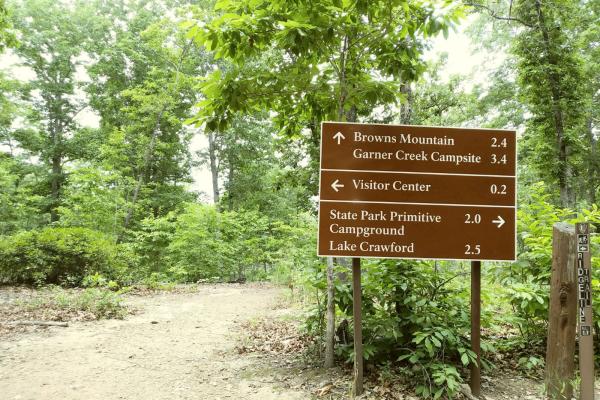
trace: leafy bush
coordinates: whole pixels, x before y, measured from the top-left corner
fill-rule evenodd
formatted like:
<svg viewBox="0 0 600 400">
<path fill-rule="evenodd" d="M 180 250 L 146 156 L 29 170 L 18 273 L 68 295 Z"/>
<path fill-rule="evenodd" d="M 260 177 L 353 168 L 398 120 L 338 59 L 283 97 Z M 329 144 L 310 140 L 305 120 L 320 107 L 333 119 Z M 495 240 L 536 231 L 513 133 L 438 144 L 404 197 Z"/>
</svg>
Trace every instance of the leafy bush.
<svg viewBox="0 0 600 400">
<path fill-rule="evenodd" d="M 520 341 L 511 341 L 511 346 L 516 346 L 527 352 L 532 348 L 545 349 L 545 340 L 546 336 L 552 263 L 552 241 L 553 225 L 558 222 L 566 222 L 570 224 L 587 221 L 593 223 L 600 223 L 600 211 L 596 205 L 589 209 L 575 210 L 558 207 L 551 203 L 551 197 L 543 183 L 537 183 L 524 192 L 518 212 L 518 260 L 508 267 L 502 263 L 489 268 L 495 281 L 500 284 L 503 301 L 512 306 L 513 313 L 504 317 L 505 322 L 517 327 L 521 335 Z M 592 286 L 600 280 L 600 259 L 593 257 L 593 277 Z M 592 243 L 599 243 L 600 237 L 593 235 Z M 594 307 L 600 301 L 599 297 L 593 301 Z"/>
<path fill-rule="evenodd" d="M 249 280 L 264 280 L 271 279 L 281 283 L 289 283 L 294 270 L 307 263 L 315 262 L 317 259 L 314 253 L 316 233 L 316 226 L 314 217 L 299 215 L 292 225 L 280 221 L 270 220 L 264 215 L 256 211 L 218 211 L 216 207 L 210 205 L 188 204 L 180 214 L 171 213 L 163 218 L 150 218 L 142 221 L 140 230 L 136 233 L 132 245 L 142 267 L 139 271 L 139 281 L 154 274 L 164 280 L 179 282 Z"/>
<path fill-rule="evenodd" d="M 241 257 L 238 251 L 237 244 L 243 234 L 244 226 L 235 218 L 235 214 L 229 213 L 219 213 L 214 206 L 189 205 L 184 212 L 177 218 L 172 239 L 167 249 L 170 271 L 179 281 L 196 281 L 204 279 L 220 278 L 225 280 L 232 279 L 237 275 Z"/>
<path fill-rule="evenodd" d="M 463 380 L 461 366 L 466 367 L 477 360 L 470 348 L 470 299 L 468 281 L 463 278 L 469 273 L 460 263 L 444 262 L 426 262 L 387 260 L 373 261 L 363 260 L 362 288 L 363 292 L 363 336 L 364 358 L 374 363 L 389 363 L 392 359 L 414 385 L 416 393 L 424 397 L 438 398 L 442 396 L 451 397 L 457 393 Z M 353 343 L 350 336 L 352 316 L 352 290 L 347 280 L 348 268 L 338 266 L 336 284 L 336 303 L 338 311 L 338 335 L 337 356 L 350 363 L 353 359 Z M 313 335 L 321 335 L 323 327 L 322 316 L 323 308 L 316 308 L 308 318 L 306 326 Z M 320 271 L 309 279 L 320 291 L 325 289 L 324 276 Z M 494 349 L 483 339 L 482 348 L 484 354 Z M 484 325 L 489 324 L 490 316 L 484 308 L 482 318 Z"/>
<path fill-rule="evenodd" d="M 89 288 L 103 288 L 112 290 L 116 290 L 120 287 L 119 283 L 113 280 L 109 280 L 103 275 L 97 272 L 93 274 L 85 276 L 82 280 L 81 286 Z"/>
<path fill-rule="evenodd" d="M 120 248 L 102 233 L 85 228 L 49 228 L 24 232 L 0 239 L 0 280 L 13 283 L 51 283 L 72 286 L 80 285 L 84 277 L 97 273 L 101 274 L 110 280 L 119 280 L 127 269 L 127 260 Z"/>
</svg>

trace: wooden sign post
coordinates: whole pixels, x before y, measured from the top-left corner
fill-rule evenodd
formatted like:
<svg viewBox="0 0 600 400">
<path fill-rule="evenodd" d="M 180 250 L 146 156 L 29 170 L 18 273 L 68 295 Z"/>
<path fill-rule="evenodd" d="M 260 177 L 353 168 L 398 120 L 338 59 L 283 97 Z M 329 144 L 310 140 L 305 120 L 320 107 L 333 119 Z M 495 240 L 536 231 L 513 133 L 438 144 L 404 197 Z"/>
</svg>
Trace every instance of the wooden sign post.
<svg viewBox="0 0 600 400">
<path fill-rule="evenodd" d="M 566 223 L 556 223 L 553 228 L 552 274 L 550 284 L 550 294 L 545 379 L 546 392 L 548 400 L 571 400 L 574 390 L 576 337 L 579 337 L 580 400 L 594 400 L 594 363 L 591 276 L 591 263 L 589 223 L 579 223 L 574 226 Z"/>
<path fill-rule="evenodd" d="M 354 394 L 362 393 L 362 339 L 360 305 L 360 257 L 416 259 L 474 260 L 473 275 L 480 273 L 480 260 L 514 261 L 516 252 L 516 132 L 503 130 L 444 128 L 413 126 L 324 122 L 322 126 L 320 174 L 318 256 L 353 257 L 354 325 L 355 364 Z M 473 323 L 473 351 L 479 354 L 479 274 L 473 281 L 472 319 Z M 472 391 L 479 394 L 479 362 L 473 369 Z"/>
<path fill-rule="evenodd" d="M 578 296 L 579 348 L 579 361 L 581 382 L 580 387 L 580 400 L 594 400 L 594 381 L 595 377 L 594 370 L 593 330 L 592 315 L 591 272 L 591 257 L 590 248 L 589 223 L 578 223 L 575 228 L 576 236 L 577 258 L 576 256 L 578 282 L 577 289 Z"/>
<path fill-rule="evenodd" d="M 471 391 L 474 396 L 479 397 L 481 393 L 481 352 L 480 343 L 481 325 L 480 321 L 481 313 L 480 305 L 481 301 L 481 261 L 472 261 L 471 264 L 471 346 L 476 355 L 476 364 L 471 364 L 471 376 L 470 385 Z"/>
<path fill-rule="evenodd" d="M 354 396 L 360 396 L 363 392 L 363 354 L 362 331 L 362 314 L 361 309 L 362 305 L 361 286 L 361 262 L 360 258 L 352 258 L 352 265 L 353 289 L 353 316 L 354 322 L 353 327 L 355 356 L 354 361 L 353 388 L 353 392 Z"/>
</svg>

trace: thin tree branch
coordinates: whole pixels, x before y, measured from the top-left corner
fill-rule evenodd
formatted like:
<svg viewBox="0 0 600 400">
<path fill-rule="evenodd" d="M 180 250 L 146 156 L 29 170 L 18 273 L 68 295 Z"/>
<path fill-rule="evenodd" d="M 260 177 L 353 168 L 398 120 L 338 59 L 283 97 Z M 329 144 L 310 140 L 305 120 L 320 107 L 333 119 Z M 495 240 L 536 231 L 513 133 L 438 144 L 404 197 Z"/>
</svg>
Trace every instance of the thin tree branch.
<svg viewBox="0 0 600 400">
<path fill-rule="evenodd" d="M 517 22 L 521 24 L 530 28 L 534 28 L 535 26 L 526 22 L 519 18 L 511 16 L 512 10 L 512 0 L 510 4 L 509 16 L 504 16 L 498 15 L 494 10 L 486 5 L 468 2 L 464 2 L 465 5 L 478 9 L 487 11 L 489 15 L 493 18 L 498 20 L 502 20 L 512 22 Z"/>
</svg>

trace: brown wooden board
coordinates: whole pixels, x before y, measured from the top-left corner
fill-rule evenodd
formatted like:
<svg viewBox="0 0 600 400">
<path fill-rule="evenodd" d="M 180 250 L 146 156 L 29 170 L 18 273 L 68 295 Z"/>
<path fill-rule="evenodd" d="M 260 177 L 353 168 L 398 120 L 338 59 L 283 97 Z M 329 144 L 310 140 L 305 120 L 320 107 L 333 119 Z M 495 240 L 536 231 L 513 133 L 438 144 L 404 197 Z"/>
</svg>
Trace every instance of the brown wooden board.
<svg viewBox="0 0 600 400">
<path fill-rule="evenodd" d="M 321 159 L 321 169 L 376 171 L 421 172 L 456 174 L 516 176 L 516 136 L 514 131 L 482 129 L 447 128 L 412 126 L 367 124 L 334 123 L 324 122 L 322 126 Z"/>
<path fill-rule="evenodd" d="M 410 173 L 386 173 L 372 172 L 323 170 L 321 174 L 321 200 L 392 202 L 440 204 L 468 204 L 510 206 L 515 205 L 515 180 L 511 177 L 472 176 L 458 175 L 441 175 Z"/>
<path fill-rule="evenodd" d="M 412 258 L 513 260 L 515 253 L 514 231 L 515 209 L 510 207 L 503 208 L 493 207 L 426 205 L 367 203 L 345 203 L 322 201 L 320 208 L 319 233 L 319 256 L 326 256 L 379 257 L 384 258 Z M 493 223 L 502 219 L 504 223 Z"/>
<path fill-rule="evenodd" d="M 516 135 L 515 131 L 337 123 L 323 122 L 322 128 L 318 255 L 326 256 L 485 260 L 511 261 L 515 259 L 516 217 Z"/>
</svg>

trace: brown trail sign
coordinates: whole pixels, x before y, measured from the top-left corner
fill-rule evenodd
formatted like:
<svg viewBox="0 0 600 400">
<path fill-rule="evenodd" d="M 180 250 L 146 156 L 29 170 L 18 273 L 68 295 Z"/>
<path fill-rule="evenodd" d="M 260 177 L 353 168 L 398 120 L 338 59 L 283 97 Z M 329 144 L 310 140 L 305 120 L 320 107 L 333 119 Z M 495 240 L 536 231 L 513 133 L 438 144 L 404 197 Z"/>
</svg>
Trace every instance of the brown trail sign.
<svg viewBox="0 0 600 400">
<path fill-rule="evenodd" d="M 322 122 L 318 251 L 318 256 L 353 257 L 354 341 L 355 356 L 354 375 L 354 395 L 362 394 L 362 353 L 360 265 L 360 257 L 513 261 L 516 255 L 516 132 L 503 130 L 467 129 Z M 478 358 L 471 370 L 471 388 L 474 395 L 480 395 L 480 261 L 472 261 L 472 316 L 472 348 Z"/>
<path fill-rule="evenodd" d="M 363 257 L 445 259 L 502 260 L 511 259 L 514 252 L 514 230 L 515 212 L 514 208 L 495 208 L 467 206 L 426 205 L 374 203 L 340 203 L 323 201 L 320 207 L 321 216 L 319 223 L 320 240 L 319 245 L 319 255 Z"/>
<path fill-rule="evenodd" d="M 322 126 L 318 255 L 325 256 L 488 260 L 514 260 L 516 253 L 515 241 L 516 235 L 516 137 L 514 131 L 336 123 L 324 122 Z"/>
</svg>

